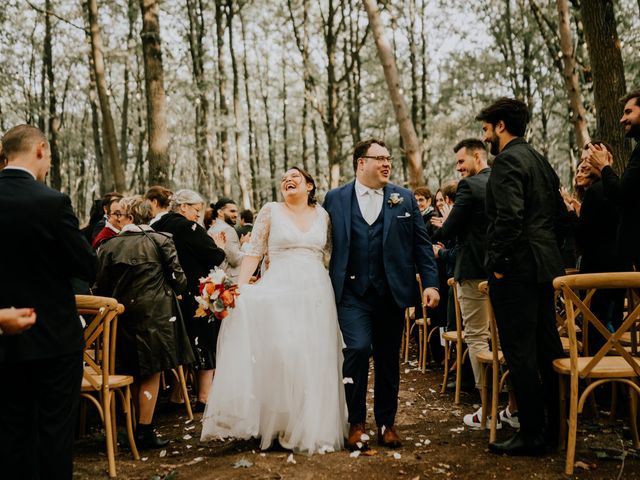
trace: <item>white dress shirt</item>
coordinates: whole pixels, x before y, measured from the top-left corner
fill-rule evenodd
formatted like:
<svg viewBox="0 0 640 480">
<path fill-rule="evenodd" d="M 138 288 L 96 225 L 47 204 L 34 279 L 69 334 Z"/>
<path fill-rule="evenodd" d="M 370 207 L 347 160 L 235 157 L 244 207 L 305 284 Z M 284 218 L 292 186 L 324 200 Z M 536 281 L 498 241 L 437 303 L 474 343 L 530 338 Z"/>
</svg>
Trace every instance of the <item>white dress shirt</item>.
<svg viewBox="0 0 640 480">
<path fill-rule="evenodd" d="M 360 210 L 366 222 L 371 225 L 376 221 L 382 209 L 384 196 L 382 188 L 378 189 L 372 189 L 365 186 L 356 179 L 354 187 L 355 187 L 356 196 Z"/>
</svg>

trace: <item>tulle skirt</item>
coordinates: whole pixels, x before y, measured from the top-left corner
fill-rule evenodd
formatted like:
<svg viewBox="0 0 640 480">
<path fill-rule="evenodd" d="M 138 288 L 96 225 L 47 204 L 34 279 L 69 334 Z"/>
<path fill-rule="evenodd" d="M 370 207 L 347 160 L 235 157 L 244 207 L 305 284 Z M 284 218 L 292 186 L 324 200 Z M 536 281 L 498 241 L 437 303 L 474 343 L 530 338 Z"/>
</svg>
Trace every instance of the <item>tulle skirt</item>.
<svg viewBox="0 0 640 480">
<path fill-rule="evenodd" d="M 270 267 L 258 284 L 243 286 L 235 308 L 223 322 L 218 340 L 217 353 L 217 368 L 203 419 L 202 440 L 231 437 L 245 439 L 256 437 L 261 439 L 261 448 L 267 449 L 277 437 L 282 446 L 300 452 L 341 450 L 347 426 L 346 408 L 342 378 L 342 338 L 339 329 L 333 292 L 328 274 L 319 258 L 293 254 L 271 255 Z"/>
</svg>

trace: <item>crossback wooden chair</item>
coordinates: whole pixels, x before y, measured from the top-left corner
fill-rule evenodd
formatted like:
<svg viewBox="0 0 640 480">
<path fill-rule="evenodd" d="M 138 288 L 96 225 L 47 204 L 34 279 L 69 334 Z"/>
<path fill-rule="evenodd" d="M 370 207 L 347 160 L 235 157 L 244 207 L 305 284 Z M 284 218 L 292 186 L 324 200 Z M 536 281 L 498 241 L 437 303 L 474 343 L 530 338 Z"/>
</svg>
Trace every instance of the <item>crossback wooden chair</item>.
<svg viewBox="0 0 640 480">
<path fill-rule="evenodd" d="M 405 325 L 403 342 L 402 347 L 402 352 L 405 364 L 409 359 L 409 344 L 413 328 L 418 328 L 418 339 L 419 353 L 418 366 L 424 374 L 426 368 L 428 349 L 428 329 L 430 321 L 427 315 L 427 308 L 423 300 L 422 293 L 423 291 L 422 282 L 419 274 L 416 274 L 416 282 L 420 297 L 420 305 L 422 318 L 416 318 L 416 311 L 414 307 L 405 308 Z"/>
<path fill-rule="evenodd" d="M 451 350 L 455 345 L 456 361 L 456 373 L 455 404 L 460 404 L 460 394 L 462 382 L 462 365 L 468 354 L 468 349 L 464 347 L 464 334 L 461 313 L 457 293 L 457 285 L 454 279 L 450 277 L 448 284 L 453 292 L 455 309 L 456 327 L 456 331 L 448 331 L 443 333 L 442 337 L 444 344 L 444 369 L 441 393 L 445 393 L 449 372 L 452 368 L 451 359 Z"/>
<path fill-rule="evenodd" d="M 85 346 L 83 353 L 83 359 L 85 364 L 81 389 L 81 396 L 85 398 L 97 408 L 105 430 L 105 438 L 108 462 L 109 477 L 116 477 L 115 453 L 116 445 L 114 394 L 118 393 L 126 419 L 126 427 L 130 448 L 134 459 L 140 459 L 135 443 L 133 429 L 130 386 L 133 382 L 133 377 L 126 375 L 114 375 L 114 371 L 116 344 L 117 316 L 124 311 L 124 307 L 113 298 L 84 295 L 76 295 L 77 312 L 85 318 L 87 325 L 84 332 Z"/>
<path fill-rule="evenodd" d="M 490 432 L 489 441 L 494 442 L 496 438 L 499 395 L 506 380 L 508 373 L 507 369 L 500 375 L 500 367 L 505 365 L 504 356 L 500 348 L 496 321 L 491 303 L 487 302 L 488 313 L 490 324 L 490 333 L 491 351 L 483 351 L 478 353 L 477 358 L 481 368 L 481 400 L 482 404 L 481 427 L 482 429 L 486 428 L 487 414 L 488 410 L 488 372 L 490 366 L 491 368 L 492 379 L 491 392 L 491 399 Z M 489 289 L 488 282 L 480 282 L 479 289 L 483 294 L 488 295 Z"/>
<path fill-rule="evenodd" d="M 555 288 L 561 291 L 565 302 L 570 347 L 569 358 L 556 359 L 553 363 L 555 371 L 560 374 L 560 439 L 561 445 L 567 438 L 565 474 L 572 475 L 574 467 L 578 414 L 582 412 L 585 401 L 593 390 L 602 384 L 611 382 L 626 385 L 629 389 L 630 425 L 635 448 L 640 447 L 637 425 L 637 396 L 640 391 L 640 359 L 623 347 L 621 339 L 626 332 L 635 331 L 640 320 L 640 304 L 629 308 L 621 325 L 615 332 L 611 333 L 595 315 L 585 301 L 578 296 L 576 291 L 585 290 L 588 296 L 598 289 L 640 289 L 640 272 L 618 272 L 610 273 L 571 275 L 556 278 L 553 283 Z M 583 331 L 589 324 L 603 336 L 606 342 L 593 356 L 581 356 L 579 351 L 576 324 L 577 316 L 582 317 Z M 564 377 L 568 377 L 569 386 L 569 414 L 567 434 L 566 402 L 566 383 Z M 586 388 L 580 393 L 579 380 L 588 380 Z M 582 343 L 586 346 L 584 338 Z"/>
</svg>

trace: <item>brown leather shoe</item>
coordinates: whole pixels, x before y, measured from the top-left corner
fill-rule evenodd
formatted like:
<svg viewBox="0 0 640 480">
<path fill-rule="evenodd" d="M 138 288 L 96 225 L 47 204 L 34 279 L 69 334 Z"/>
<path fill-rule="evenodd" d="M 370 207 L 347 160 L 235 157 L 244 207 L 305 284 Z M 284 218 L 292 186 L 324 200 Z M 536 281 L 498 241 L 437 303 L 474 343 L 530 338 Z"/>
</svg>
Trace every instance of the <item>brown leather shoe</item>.
<svg viewBox="0 0 640 480">
<path fill-rule="evenodd" d="M 359 423 L 355 424 L 350 424 L 349 435 L 345 445 L 346 448 L 351 451 L 357 450 L 361 450 L 363 451 L 368 449 L 368 437 L 365 430 L 365 423 Z M 361 438 L 365 434 L 365 441 Z"/>
<path fill-rule="evenodd" d="M 378 429 L 378 441 L 379 445 L 384 446 L 390 448 L 398 448 L 402 446 L 401 440 L 396 431 L 394 426 L 383 426 Z"/>
</svg>

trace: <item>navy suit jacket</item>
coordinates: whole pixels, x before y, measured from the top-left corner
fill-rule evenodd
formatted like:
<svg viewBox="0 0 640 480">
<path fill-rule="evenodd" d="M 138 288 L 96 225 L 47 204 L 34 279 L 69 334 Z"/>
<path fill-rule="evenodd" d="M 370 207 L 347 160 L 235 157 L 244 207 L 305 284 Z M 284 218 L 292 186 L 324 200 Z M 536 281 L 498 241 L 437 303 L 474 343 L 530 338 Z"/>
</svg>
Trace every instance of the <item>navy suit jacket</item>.
<svg viewBox="0 0 640 480">
<path fill-rule="evenodd" d="M 438 273 L 431 242 L 414 196 L 412 192 L 404 188 L 389 183 L 384 187 L 383 214 L 383 260 L 386 279 L 395 302 L 401 307 L 413 306 L 416 294 L 415 273 L 420 273 L 424 288 L 429 287 L 438 288 Z M 349 257 L 351 229 L 351 208 L 354 191 L 354 181 L 330 191 L 325 196 L 324 207 L 331 217 L 333 246 L 330 267 L 330 275 L 337 303 L 341 300 L 345 282 Z M 402 201 L 394 205 L 390 205 L 389 198 L 394 192 Z"/>
<path fill-rule="evenodd" d="M 0 172 L 0 266 L 3 286 L 0 290 L 0 307 L 34 307 L 37 314 L 36 324 L 30 329 L 20 334 L 11 336 L 5 335 L 0 336 L 0 356 L 4 353 L 4 362 L 11 363 L 53 358 L 79 351 L 83 346 L 82 328 L 77 311 L 72 286 L 72 278 L 78 278 L 92 283 L 95 275 L 96 263 L 95 253 L 78 227 L 78 221 L 73 211 L 69 197 L 35 180 L 29 173 L 20 170 L 6 169 Z"/>
</svg>

